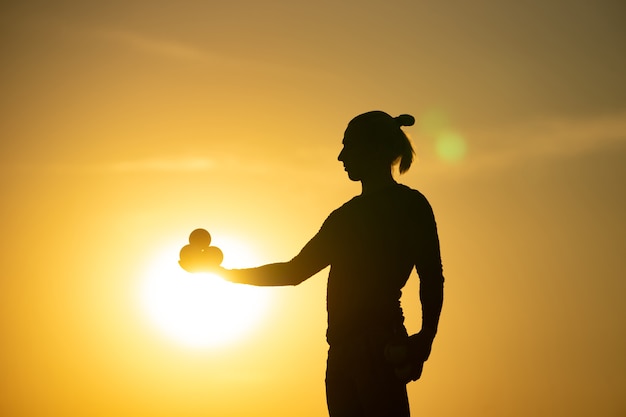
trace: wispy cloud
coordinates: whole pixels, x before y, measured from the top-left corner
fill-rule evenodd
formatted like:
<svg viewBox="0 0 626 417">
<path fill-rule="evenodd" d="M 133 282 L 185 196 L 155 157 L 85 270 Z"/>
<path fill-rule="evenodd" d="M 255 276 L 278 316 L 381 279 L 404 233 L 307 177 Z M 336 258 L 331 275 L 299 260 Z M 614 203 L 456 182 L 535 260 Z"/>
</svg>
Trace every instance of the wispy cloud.
<svg viewBox="0 0 626 417">
<path fill-rule="evenodd" d="M 626 112 L 616 114 L 582 118 L 544 120 L 539 122 L 505 128 L 476 130 L 461 132 L 467 143 L 468 152 L 465 158 L 453 164 L 431 160 L 421 168 L 437 174 L 454 173 L 466 173 L 515 169 L 528 162 L 543 160 L 569 158 L 610 147 L 619 143 L 626 143 Z"/>
<path fill-rule="evenodd" d="M 96 36 L 143 53 L 162 58 L 182 61 L 224 66 L 229 69 L 236 68 L 244 68 L 248 71 L 261 72 L 276 74 L 295 74 L 308 77 L 327 79 L 335 76 L 318 68 L 311 68 L 296 64 L 292 61 L 273 61 L 241 55 L 234 55 L 227 53 L 217 53 L 213 51 L 206 45 L 179 41 L 122 29 L 103 28 L 95 31 Z"/>
<path fill-rule="evenodd" d="M 117 162 L 107 165 L 106 168 L 109 171 L 125 173 L 140 172 L 186 172 L 207 171 L 215 168 L 215 161 L 204 158 L 153 158 L 151 159 L 143 159 Z"/>
<path fill-rule="evenodd" d="M 246 173 L 252 175 L 264 175 L 280 169 L 280 161 L 273 159 L 263 159 L 259 160 L 249 155 L 238 155 L 223 153 L 212 158 L 200 157 L 185 157 L 167 156 L 118 161 L 97 165 L 97 170 L 112 173 L 171 173 L 218 172 L 228 174 L 237 173 Z"/>
<path fill-rule="evenodd" d="M 220 57 L 209 53 L 203 49 L 187 43 L 176 41 L 145 36 L 134 32 L 119 30 L 102 30 L 97 33 L 104 38 L 146 53 L 164 57 L 182 60 L 205 62 L 220 60 Z"/>
</svg>

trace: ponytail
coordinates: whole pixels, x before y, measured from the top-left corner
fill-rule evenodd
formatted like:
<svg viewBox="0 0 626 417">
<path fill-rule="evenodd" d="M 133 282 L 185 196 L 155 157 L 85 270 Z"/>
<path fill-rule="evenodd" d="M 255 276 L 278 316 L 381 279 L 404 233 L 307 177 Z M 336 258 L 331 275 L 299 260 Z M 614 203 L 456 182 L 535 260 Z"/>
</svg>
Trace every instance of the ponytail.
<svg viewBox="0 0 626 417">
<path fill-rule="evenodd" d="M 398 157 L 400 161 L 399 166 L 399 171 L 401 174 L 407 171 L 412 164 L 415 152 L 410 141 L 407 136 L 401 128 L 403 126 L 413 126 L 415 122 L 415 118 L 412 116 L 405 113 L 394 118 L 400 129 L 400 133 L 398 136 L 400 154 Z"/>
</svg>

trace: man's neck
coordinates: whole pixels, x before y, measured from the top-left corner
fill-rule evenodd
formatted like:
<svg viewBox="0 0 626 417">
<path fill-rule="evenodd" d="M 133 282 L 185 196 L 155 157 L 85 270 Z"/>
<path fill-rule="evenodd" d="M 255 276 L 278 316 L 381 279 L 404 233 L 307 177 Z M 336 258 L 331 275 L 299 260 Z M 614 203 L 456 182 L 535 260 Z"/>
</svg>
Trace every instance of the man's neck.
<svg viewBox="0 0 626 417">
<path fill-rule="evenodd" d="M 385 188 L 392 186 L 397 184 L 392 175 L 390 174 L 387 176 L 383 176 L 361 181 L 362 191 L 361 195 L 365 195 L 373 193 Z"/>
</svg>

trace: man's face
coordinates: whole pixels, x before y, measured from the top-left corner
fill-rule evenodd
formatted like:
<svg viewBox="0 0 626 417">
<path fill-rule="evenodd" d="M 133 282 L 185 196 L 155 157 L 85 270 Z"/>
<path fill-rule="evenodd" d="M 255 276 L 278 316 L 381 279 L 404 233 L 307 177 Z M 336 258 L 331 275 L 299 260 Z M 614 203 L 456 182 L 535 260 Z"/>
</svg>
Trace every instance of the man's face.
<svg viewBox="0 0 626 417">
<path fill-rule="evenodd" d="M 337 159 L 342 162 L 347 173 L 350 179 L 354 181 L 359 181 L 371 175 L 382 168 L 385 169 L 385 165 L 380 151 L 371 140 L 357 130 L 348 126 L 345 132 L 342 143 L 343 147 Z M 387 165 L 386 169 L 390 169 Z"/>
</svg>

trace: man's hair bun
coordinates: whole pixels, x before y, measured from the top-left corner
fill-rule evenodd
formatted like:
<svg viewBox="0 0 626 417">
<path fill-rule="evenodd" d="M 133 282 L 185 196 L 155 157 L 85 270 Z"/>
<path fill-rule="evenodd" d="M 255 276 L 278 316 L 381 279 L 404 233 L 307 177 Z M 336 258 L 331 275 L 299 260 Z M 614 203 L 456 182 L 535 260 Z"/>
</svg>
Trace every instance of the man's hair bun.
<svg viewBox="0 0 626 417">
<path fill-rule="evenodd" d="M 411 126 L 415 124 L 415 119 L 412 115 L 406 114 L 402 114 L 394 118 L 395 122 L 396 121 L 399 126 Z"/>
</svg>

